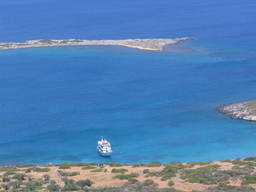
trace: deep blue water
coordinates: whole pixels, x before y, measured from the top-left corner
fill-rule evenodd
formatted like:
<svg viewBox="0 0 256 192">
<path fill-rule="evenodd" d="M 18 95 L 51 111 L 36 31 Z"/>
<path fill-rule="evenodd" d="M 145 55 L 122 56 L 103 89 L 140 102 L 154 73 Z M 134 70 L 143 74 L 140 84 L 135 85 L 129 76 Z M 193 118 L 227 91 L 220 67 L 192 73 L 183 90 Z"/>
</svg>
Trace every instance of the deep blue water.
<svg viewBox="0 0 256 192">
<path fill-rule="evenodd" d="M 211 160 L 251 156 L 256 156 L 256 123 L 230 119 L 216 111 L 216 107 L 223 104 L 248 100 L 256 98 L 256 35 L 256 2 L 252 0 L 240 0 L 236 1 L 226 0 L 209 1 L 201 0 L 157 1 L 149 0 L 120 2 L 112 0 L 91 2 L 84 0 L 71 1 L 43 0 L 1 0 L 0 5 L 0 41 L 4 42 L 37 39 L 60 39 L 71 38 L 94 39 L 149 38 L 179 37 L 188 36 L 196 40 L 169 47 L 166 52 L 151 52 L 111 46 L 69 47 L 36 48 L 4 51 L 0 52 L 0 164 L 27 163 L 43 163 L 72 161 L 76 162 L 83 161 L 97 162 L 108 161 L 135 163 L 157 161 L 165 162 L 172 161 Z M 100 158 L 95 151 L 96 141 L 102 134 L 112 141 L 114 153 L 110 159 Z"/>
</svg>

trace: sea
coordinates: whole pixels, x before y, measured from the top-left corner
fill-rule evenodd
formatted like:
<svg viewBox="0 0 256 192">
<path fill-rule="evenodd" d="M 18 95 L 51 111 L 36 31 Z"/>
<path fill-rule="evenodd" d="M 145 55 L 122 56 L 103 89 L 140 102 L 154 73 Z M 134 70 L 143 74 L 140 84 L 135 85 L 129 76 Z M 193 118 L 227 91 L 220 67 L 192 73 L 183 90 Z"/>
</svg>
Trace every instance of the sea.
<svg viewBox="0 0 256 192">
<path fill-rule="evenodd" d="M 0 165 L 19 164 L 40 164 L 70 162 L 88 162 L 99 163 L 108 162 L 131 163 L 147 163 L 157 161 L 164 163 L 174 161 L 205 161 L 231 159 L 256 156 L 256 123 L 247 121 L 232 119 L 218 112 L 217 107 L 227 104 L 256 99 L 256 0 L 171 0 L 133 0 L 125 1 L 109 0 L 103 1 L 75 0 L 0 0 L 0 42 L 20 42 L 36 39 L 117 39 L 140 38 L 167 38 L 190 37 L 194 39 L 168 46 L 162 52 L 141 50 L 117 46 L 85 46 L 32 48 L 0 51 Z M 96 152 L 96 144 L 102 135 L 112 143 L 113 155 L 109 158 L 103 158 Z"/>
</svg>

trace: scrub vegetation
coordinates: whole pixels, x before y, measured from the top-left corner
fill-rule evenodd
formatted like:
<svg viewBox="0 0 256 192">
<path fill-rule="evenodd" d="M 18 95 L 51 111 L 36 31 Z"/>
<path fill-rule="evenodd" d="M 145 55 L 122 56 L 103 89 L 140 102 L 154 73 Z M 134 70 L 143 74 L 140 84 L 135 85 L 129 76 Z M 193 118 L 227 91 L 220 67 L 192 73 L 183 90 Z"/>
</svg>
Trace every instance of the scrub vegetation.
<svg viewBox="0 0 256 192">
<path fill-rule="evenodd" d="M 214 162 L 187 162 L 189 163 L 174 162 L 163 164 L 158 162 L 154 162 L 147 164 L 141 164 L 133 165 L 116 163 L 104 164 L 99 165 L 86 163 L 65 163 L 57 165 L 33 166 L 10 166 L 0 167 L 0 191 L 17 192 L 32 192 L 36 191 L 51 192 L 69 191 L 90 192 L 121 192 L 125 191 L 130 192 L 180 192 L 187 191 L 188 187 L 194 192 L 256 192 L 256 158 L 250 156 L 250 158 L 230 160 L 226 160 Z"/>
</svg>

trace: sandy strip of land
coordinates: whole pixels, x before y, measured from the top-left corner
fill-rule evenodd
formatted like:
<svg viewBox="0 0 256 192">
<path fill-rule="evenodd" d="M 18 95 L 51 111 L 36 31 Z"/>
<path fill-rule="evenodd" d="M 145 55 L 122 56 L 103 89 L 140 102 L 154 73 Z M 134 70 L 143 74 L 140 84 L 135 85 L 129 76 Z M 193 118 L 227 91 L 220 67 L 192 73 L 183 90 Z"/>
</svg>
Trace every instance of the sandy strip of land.
<svg viewBox="0 0 256 192">
<path fill-rule="evenodd" d="M 0 43 L 0 50 L 18 49 L 22 48 L 43 47 L 64 46 L 80 46 L 99 45 L 106 45 L 119 46 L 123 46 L 131 48 L 146 50 L 155 51 L 159 51 L 163 50 L 165 46 L 171 44 L 175 44 L 179 42 L 187 40 L 191 40 L 192 39 L 187 37 L 183 37 L 181 38 L 177 38 L 155 39 L 134 39 L 112 40 L 83 40 L 77 39 L 55 40 L 31 40 L 23 42 L 16 42 Z"/>
</svg>

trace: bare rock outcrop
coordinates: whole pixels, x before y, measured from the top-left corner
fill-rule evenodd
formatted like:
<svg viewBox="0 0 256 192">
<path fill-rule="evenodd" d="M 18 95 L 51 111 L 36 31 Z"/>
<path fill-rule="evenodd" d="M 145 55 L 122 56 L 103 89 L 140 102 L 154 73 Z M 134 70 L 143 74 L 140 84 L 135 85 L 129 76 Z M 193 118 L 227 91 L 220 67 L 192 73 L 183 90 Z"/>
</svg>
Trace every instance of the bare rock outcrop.
<svg viewBox="0 0 256 192">
<path fill-rule="evenodd" d="M 231 117 L 236 119 L 240 119 L 252 121 L 256 121 L 256 101 L 249 101 L 247 102 L 238 103 L 227 105 L 225 105 L 218 108 L 219 111 L 230 116 Z"/>
</svg>

